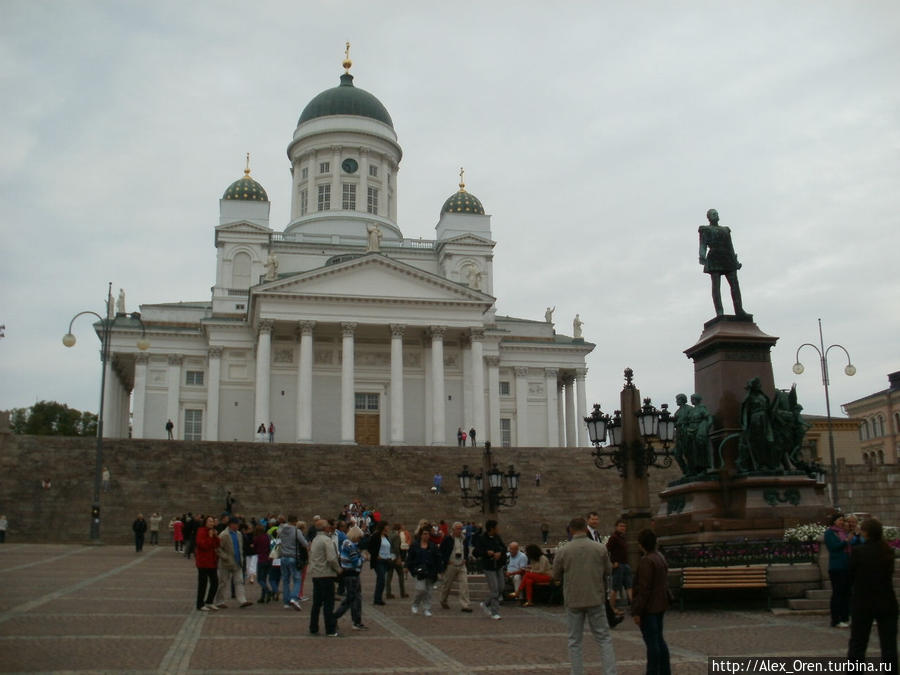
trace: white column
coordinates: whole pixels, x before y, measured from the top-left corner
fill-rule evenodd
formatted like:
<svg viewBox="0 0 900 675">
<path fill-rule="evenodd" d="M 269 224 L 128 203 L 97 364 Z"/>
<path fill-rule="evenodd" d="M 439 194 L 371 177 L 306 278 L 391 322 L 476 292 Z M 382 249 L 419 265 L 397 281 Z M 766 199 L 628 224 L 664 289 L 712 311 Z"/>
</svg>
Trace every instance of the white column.
<svg viewBox="0 0 900 675">
<path fill-rule="evenodd" d="M 206 417 L 204 439 L 208 441 L 218 441 L 221 373 L 221 359 L 223 352 L 223 347 L 209 347 L 208 352 L 207 412 Z"/>
<path fill-rule="evenodd" d="M 444 370 L 443 341 L 445 326 L 431 326 L 432 366 L 432 445 L 447 445 L 445 415 L 445 393 Z"/>
<path fill-rule="evenodd" d="M 557 415 L 558 437 L 558 447 L 565 447 L 565 425 L 564 402 L 564 389 L 562 381 L 560 377 L 557 381 Z"/>
<path fill-rule="evenodd" d="M 146 395 L 147 367 L 149 360 L 149 355 L 145 353 L 138 353 L 135 358 L 135 366 L 133 406 L 133 425 L 132 434 L 133 438 L 144 438 Z"/>
<path fill-rule="evenodd" d="M 587 369 L 576 369 L 576 383 L 577 409 L 575 417 L 575 424 L 577 431 L 577 447 L 585 447 L 588 445 L 586 435 L 587 429 L 582 419 L 583 416 L 587 415 L 587 408 L 585 384 L 585 380 Z"/>
<path fill-rule="evenodd" d="M 106 438 L 115 438 L 117 434 L 117 418 L 118 413 L 116 385 L 117 379 L 113 366 L 114 361 L 112 353 L 110 354 L 106 365 L 104 392 L 103 398 L 104 416 L 104 423 L 102 435 Z"/>
<path fill-rule="evenodd" d="M 342 359 L 341 382 L 341 444 L 355 444 L 355 393 L 354 384 L 355 378 L 354 371 L 355 367 L 354 352 L 354 334 L 357 324 L 352 322 L 342 322 Z"/>
<path fill-rule="evenodd" d="M 558 447 L 559 437 L 558 396 L 557 383 L 558 369 L 546 368 L 544 372 L 545 376 L 546 405 L 547 423 L 547 443 L 548 447 Z"/>
<path fill-rule="evenodd" d="M 402 324 L 390 324 L 391 336 L 390 405 L 391 412 L 390 423 L 390 444 L 395 445 L 401 445 L 405 444 L 404 429 L 403 349 L 403 339 L 406 326 Z"/>
<path fill-rule="evenodd" d="M 528 367 L 515 367 L 515 374 L 516 402 L 516 447 L 524 447 L 530 444 L 528 436 L 527 424 L 528 420 L 527 404 L 528 392 Z"/>
<path fill-rule="evenodd" d="M 499 356 L 488 356 L 485 359 L 487 365 L 488 385 L 489 419 L 487 424 L 488 436 L 481 441 L 489 441 L 498 447 L 501 445 L 500 414 L 499 369 Z"/>
<path fill-rule="evenodd" d="M 476 440 L 481 439 L 482 443 L 485 439 L 481 435 L 486 433 L 485 423 L 486 419 L 485 412 L 484 379 L 484 362 L 483 351 L 484 331 L 479 329 L 473 329 L 471 333 L 472 398 L 473 424 L 476 431 Z"/>
<path fill-rule="evenodd" d="M 566 447 L 576 447 L 575 403 L 574 377 L 569 375 L 564 378 L 565 387 Z"/>
<path fill-rule="evenodd" d="M 255 418 L 253 423 L 254 431 L 262 422 L 267 428 L 270 421 L 270 379 L 271 357 L 271 336 L 274 324 L 274 320 L 260 320 L 258 326 L 258 340 L 256 354 Z"/>
<path fill-rule="evenodd" d="M 169 354 L 168 359 L 167 384 L 167 402 L 166 411 L 167 419 L 172 421 L 174 425 L 173 434 L 175 439 L 184 436 L 181 427 L 181 420 L 179 419 L 180 403 L 181 369 L 183 358 L 180 354 Z M 165 427 L 166 421 L 162 421 L 162 426 Z"/>
<path fill-rule="evenodd" d="M 300 321 L 300 349 L 297 388 L 297 442 L 312 443 L 312 417 L 311 413 L 312 399 L 312 380 L 314 329 L 315 321 Z"/>
<path fill-rule="evenodd" d="M 340 210 L 342 207 L 342 195 L 341 172 L 341 146 L 331 146 L 333 152 L 331 161 L 332 183 L 331 210 Z"/>
<path fill-rule="evenodd" d="M 433 422 L 431 413 L 432 407 L 432 391 L 433 387 L 432 382 L 433 378 L 432 359 L 431 355 L 432 351 L 431 344 L 426 335 L 423 346 L 424 393 L 424 397 L 425 439 L 425 445 L 431 445 L 433 437 L 433 430 L 432 426 Z"/>
</svg>

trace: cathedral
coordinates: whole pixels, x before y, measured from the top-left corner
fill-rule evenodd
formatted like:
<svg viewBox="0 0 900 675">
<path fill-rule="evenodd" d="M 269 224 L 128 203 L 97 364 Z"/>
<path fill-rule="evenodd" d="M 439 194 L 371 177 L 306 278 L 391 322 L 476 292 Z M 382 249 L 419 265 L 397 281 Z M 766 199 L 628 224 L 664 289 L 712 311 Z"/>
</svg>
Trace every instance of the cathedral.
<svg viewBox="0 0 900 675">
<path fill-rule="evenodd" d="M 134 347 L 141 330 L 138 321 L 121 313 L 113 325 L 104 401 L 105 437 L 166 438 L 169 419 L 176 439 L 219 441 L 254 441 L 260 425 L 274 425 L 276 442 L 381 445 L 455 445 L 458 431 L 476 429 L 478 444 L 551 447 L 588 445 L 581 417 L 585 412 L 585 357 L 595 346 L 583 339 L 577 317 L 571 337 L 556 333 L 549 307 L 543 321 L 498 315 L 494 293 L 492 222 L 481 201 L 467 190 L 461 170 L 458 189 L 442 203 L 432 239 L 404 237 L 397 220 L 401 150 L 389 111 L 375 96 L 355 85 L 348 57 L 338 85 L 314 96 L 304 108 L 286 150 L 292 175 L 290 223 L 271 226 L 269 193 L 250 174 L 249 160 L 243 176 L 224 190 L 214 231 L 216 277 L 209 300 L 140 305 L 140 315 L 151 347 L 143 352 Z"/>
</svg>

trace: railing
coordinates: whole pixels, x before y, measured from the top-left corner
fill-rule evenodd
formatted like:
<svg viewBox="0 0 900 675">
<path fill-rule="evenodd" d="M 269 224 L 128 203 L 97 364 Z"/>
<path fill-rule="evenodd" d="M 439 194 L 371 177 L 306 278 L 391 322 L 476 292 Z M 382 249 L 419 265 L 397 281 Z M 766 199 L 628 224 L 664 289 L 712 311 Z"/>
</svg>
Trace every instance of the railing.
<svg viewBox="0 0 900 675">
<path fill-rule="evenodd" d="M 368 243 L 367 238 L 361 235 L 351 236 L 311 233 L 286 233 L 275 232 L 270 235 L 273 243 L 291 242 L 298 243 L 314 243 L 318 245 L 324 245 L 333 244 L 366 247 Z M 384 239 L 380 245 L 382 249 L 397 248 L 431 250 L 435 248 L 435 240 L 429 240 L 417 238 L 404 238 L 400 241 Z"/>
<path fill-rule="evenodd" d="M 724 542 L 700 544 L 687 544 L 661 547 L 661 551 L 670 568 L 727 566 L 732 565 L 814 563 L 818 561 L 820 543 L 815 541 L 809 542 L 786 541 L 775 539 L 769 540 L 740 540 Z"/>
</svg>

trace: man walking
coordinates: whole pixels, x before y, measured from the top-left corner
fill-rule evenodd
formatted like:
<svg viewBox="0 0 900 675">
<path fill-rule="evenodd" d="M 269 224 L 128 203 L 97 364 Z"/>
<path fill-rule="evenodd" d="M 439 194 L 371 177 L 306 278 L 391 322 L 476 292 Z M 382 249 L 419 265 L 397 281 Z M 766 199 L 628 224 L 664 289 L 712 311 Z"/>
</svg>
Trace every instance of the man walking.
<svg viewBox="0 0 900 675">
<path fill-rule="evenodd" d="M 666 561 L 657 550 L 657 536 L 652 530 L 644 529 L 638 535 L 639 548 L 643 554 L 638 566 L 638 581 L 632 611 L 634 621 L 639 626 L 646 646 L 647 660 L 646 674 L 651 675 L 670 675 L 671 671 L 669 650 L 663 636 L 663 618 L 668 605 L 668 567 Z"/>
<path fill-rule="evenodd" d="M 145 535 L 147 528 L 147 523 L 141 513 L 139 513 L 136 519 L 133 523 L 132 528 L 134 534 L 135 546 L 136 552 L 141 552 L 143 547 Z"/>
<path fill-rule="evenodd" d="M 173 436 L 174 424 L 170 418 L 165 425 L 168 440 L 173 440 Z"/>
<path fill-rule="evenodd" d="M 307 542 L 300 531 L 296 526 L 298 521 L 297 515 L 289 514 L 287 518 L 287 522 L 281 525 L 278 531 L 278 536 L 281 542 L 281 576 L 283 584 L 282 601 L 285 609 L 293 609 L 301 612 L 301 605 L 299 599 L 299 595 L 301 580 L 301 572 L 297 564 L 297 559 L 302 555 L 300 549 L 307 549 Z M 277 588 L 273 589 L 277 592 Z"/>
<path fill-rule="evenodd" d="M 325 631 L 328 637 L 339 637 L 337 630 L 337 620 L 334 615 L 334 585 L 340 570 L 337 552 L 331 536 L 331 527 L 327 520 L 319 519 L 316 523 L 316 536 L 311 545 L 309 573 L 313 580 L 313 601 L 310 617 L 309 634 L 319 634 L 319 614 L 321 609 L 324 615 Z"/>
<path fill-rule="evenodd" d="M 587 524 L 584 518 L 576 517 L 570 521 L 569 528 L 572 538 L 571 542 L 557 553 L 553 566 L 553 577 L 556 582 L 562 579 L 568 629 L 568 646 L 571 664 L 571 674 L 583 675 L 582 643 L 585 617 L 587 618 L 592 634 L 600 649 L 604 675 L 616 675 L 615 654 L 606 616 L 605 578 L 612 571 L 607 552 L 604 546 L 588 538 Z"/>
<path fill-rule="evenodd" d="M 439 549 L 443 561 L 444 571 L 443 584 L 440 597 L 440 604 L 443 609 L 450 609 L 447 600 L 454 581 L 459 580 L 459 599 L 462 612 L 471 612 L 466 565 L 468 558 L 469 550 L 463 535 L 463 524 L 458 521 L 453 523 L 449 537 L 444 537 Z"/>
<path fill-rule="evenodd" d="M 215 602 L 217 607 L 221 609 L 227 608 L 226 599 L 226 594 L 230 594 L 233 583 L 235 595 L 242 609 L 253 605 L 246 599 L 243 574 L 244 537 L 238 530 L 240 521 L 237 517 L 229 517 L 227 528 L 221 532 L 219 536 L 220 544 L 216 551 L 218 558 L 218 585 Z"/>
<path fill-rule="evenodd" d="M 481 536 L 478 546 L 483 560 L 483 568 L 490 595 L 481 605 L 485 612 L 490 615 L 492 619 L 498 620 L 502 618 L 499 613 L 499 602 L 502 596 L 504 585 L 504 570 L 506 558 L 506 547 L 499 535 L 498 524 L 496 520 L 487 520 L 485 524 L 485 531 Z"/>
</svg>

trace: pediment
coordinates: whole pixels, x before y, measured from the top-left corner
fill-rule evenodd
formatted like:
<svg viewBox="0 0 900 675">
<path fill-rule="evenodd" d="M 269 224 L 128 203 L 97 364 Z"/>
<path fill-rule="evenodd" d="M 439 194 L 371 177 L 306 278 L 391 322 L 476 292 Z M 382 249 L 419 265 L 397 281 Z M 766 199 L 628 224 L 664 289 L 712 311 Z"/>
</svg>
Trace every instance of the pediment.
<svg viewBox="0 0 900 675">
<path fill-rule="evenodd" d="M 217 226 L 215 229 L 217 233 L 243 233 L 266 234 L 273 232 L 271 228 L 263 226 L 245 220 L 243 221 L 238 221 Z"/>
<path fill-rule="evenodd" d="M 265 283 L 252 289 L 255 296 L 272 296 L 281 295 L 326 297 L 350 299 L 378 299 L 387 301 L 426 302 L 444 302 L 492 305 L 494 300 L 491 296 L 414 267 L 379 254 L 369 254 L 359 258 L 335 265 L 315 269 L 286 278 Z"/>
<path fill-rule="evenodd" d="M 487 238 L 471 233 L 464 234 L 460 234 L 441 241 L 439 246 L 443 246 L 451 244 L 456 245 L 463 245 L 494 246 L 495 242 Z"/>
</svg>

